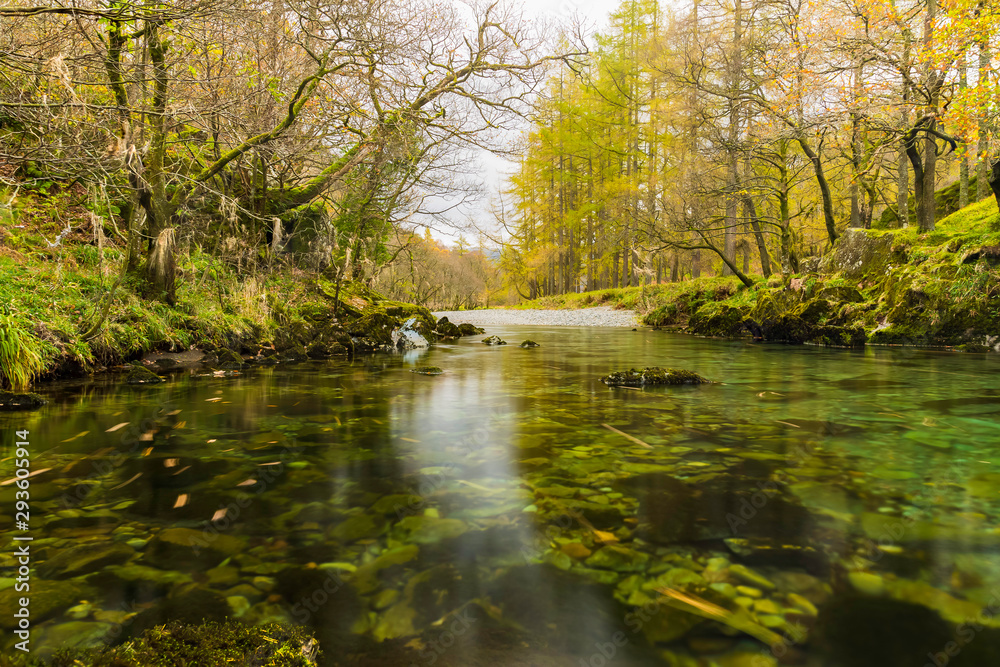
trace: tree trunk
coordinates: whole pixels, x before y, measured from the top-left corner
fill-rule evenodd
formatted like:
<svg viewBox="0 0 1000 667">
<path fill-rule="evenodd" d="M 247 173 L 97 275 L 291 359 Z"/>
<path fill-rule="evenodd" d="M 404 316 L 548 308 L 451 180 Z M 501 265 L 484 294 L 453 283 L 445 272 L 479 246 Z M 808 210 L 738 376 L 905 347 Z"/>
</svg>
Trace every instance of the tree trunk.
<svg viewBox="0 0 1000 667">
<path fill-rule="evenodd" d="M 765 278 L 771 276 L 770 260 L 764 236 L 760 226 L 755 206 L 751 197 L 747 196 L 744 199 L 744 205 L 758 248 L 760 259 L 762 273 Z"/>
<path fill-rule="evenodd" d="M 977 201 L 984 199 L 987 195 L 986 189 L 990 173 L 988 166 L 989 162 L 988 150 L 989 146 L 989 127 L 985 115 L 979 119 L 977 154 L 978 161 L 977 170 Z M 980 81 L 988 80 L 991 58 L 989 43 L 989 35 L 983 35 L 979 43 L 979 73 Z"/>
<path fill-rule="evenodd" d="M 992 164 L 991 176 L 989 180 L 989 185 L 993 192 L 999 208 L 1000 208 L 1000 159 Z"/>
<path fill-rule="evenodd" d="M 147 259 L 146 272 L 146 278 L 150 295 L 165 302 L 171 306 L 175 304 L 175 240 L 174 227 L 162 229 L 153 243 L 152 251 Z"/>
<path fill-rule="evenodd" d="M 960 149 L 959 200 L 959 208 L 965 208 L 969 203 L 969 162 L 967 145 L 964 141 Z M 959 87 L 963 90 L 967 88 L 967 75 L 968 65 L 965 54 L 962 54 L 959 64 Z"/>
<path fill-rule="evenodd" d="M 837 240 L 838 236 L 836 231 L 831 192 L 820 157 L 812 148 L 803 135 L 799 134 L 797 140 L 805 155 L 812 163 L 821 194 L 825 223 L 829 241 L 831 245 Z"/>
</svg>

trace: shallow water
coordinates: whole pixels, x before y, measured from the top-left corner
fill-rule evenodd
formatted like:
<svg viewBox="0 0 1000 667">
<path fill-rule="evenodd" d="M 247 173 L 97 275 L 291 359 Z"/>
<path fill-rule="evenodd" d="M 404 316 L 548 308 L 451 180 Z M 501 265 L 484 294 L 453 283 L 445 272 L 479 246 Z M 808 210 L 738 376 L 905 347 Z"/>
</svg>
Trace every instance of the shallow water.
<svg viewBox="0 0 1000 667">
<path fill-rule="evenodd" d="M 32 648 L 45 654 L 58 646 L 126 637 L 170 618 L 238 616 L 246 620 L 300 622 L 314 627 L 329 665 L 707 665 L 763 667 L 777 662 L 834 666 L 953 664 L 997 664 L 1000 600 L 1000 364 L 996 357 L 896 348 L 853 351 L 707 340 L 662 332 L 548 327 L 491 327 L 512 344 L 488 348 L 475 337 L 406 355 L 250 369 L 237 377 L 174 373 L 166 385 L 130 387 L 104 379 L 45 387 L 50 403 L 38 412 L 0 415 L 5 442 L 1 479 L 13 478 L 13 431 L 29 428 L 33 461 L 32 494 L 33 612 Z M 607 388 L 597 378 L 610 371 L 650 365 L 685 368 L 716 381 L 697 387 Z M 13 534 L 14 484 L 0 486 L 5 544 Z M 408 372 L 429 364 L 446 370 L 436 377 Z M 9 548 L 0 577 L 15 577 Z M 534 350 L 516 347 L 526 337 L 542 344 Z"/>
</svg>

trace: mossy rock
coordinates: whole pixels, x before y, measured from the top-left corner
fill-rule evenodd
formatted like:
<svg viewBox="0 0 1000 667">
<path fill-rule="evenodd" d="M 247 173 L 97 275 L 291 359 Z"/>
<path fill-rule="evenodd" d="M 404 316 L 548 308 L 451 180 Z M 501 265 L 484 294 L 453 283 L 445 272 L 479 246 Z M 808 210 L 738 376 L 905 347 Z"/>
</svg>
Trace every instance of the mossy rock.
<svg viewBox="0 0 1000 667">
<path fill-rule="evenodd" d="M 392 331 L 401 325 L 400 319 L 389 315 L 383 311 L 375 310 L 350 323 L 345 326 L 346 331 L 353 337 L 361 339 L 368 339 L 380 345 L 392 346 Z"/>
<path fill-rule="evenodd" d="M 244 368 L 246 364 L 243 358 L 238 354 L 232 350 L 228 349 L 223 349 L 218 352 L 218 365 L 220 369 L 227 370 L 238 370 Z"/>
<path fill-rule="evenodd" d="M 411 372 L 414 373 L 424 375 L 431 375 L 431 376 L 443 374 L 445 372 L 440 367 L 430 366 L 418 367 L 420 368 L 411 369 Z"/>
<path fill-rule="evenodd" d="M 442 318 L 443 321 L 439 321 L 436 326 L 436 333 L 441 336 L 451 338 L 457 338 L 462 336 L 462 332 L 459 326 L 446 320 L 448 318 Z"/>
<path fill-rule="evenodd" d="M 616 372 L 600 378 L 600 381 L 609 386 L 626 386 L 639 387 L 649 385 L 689 385 L 710 383 L 710 381 L 691 371 L 679 369 L 665 369 L 657 367 L 648 367 L 641 370 L 631 369 L 627 371 Z"/>
<path fill-rule="evenodd" d="M 156 384 L 165 382 L 165 380 L 154 373 L 150 370 L 140 365 L 133 365 L 129 370 L 125 380 L 127 384 L 133 385 Z"/>
<path fill-rule="evenodd" d="M 840 273 L 847 278 L 858 278 L 868 274 L 883 274 L 891 261 L 893 253 L 894 235 L 890 233 L 882 234 L 873 234 L 861 229 L 848 229 L 838 241 L 832 253 L 824 258 L 823 265 L 828 273 Z"/>
<path fill-rule="evenodd" d="M 507 345 L 506 341 L 502 340 L 499 336 L 494 335 L 483 339 L 483 343 L 487 345 Z"/>
<path fill-rule="evenodd" d="M 746 315 L 744 311 L 732 305 L 715 302 L 708 302 L 699 307 L 689 319 L 688 328 L 693 333 L 704 336 L 733 338 L 747 335 L 743 322 Z"/>
<path fill-rule="evenodd" d="M 476 326 L 469 323 L 463 323 L 458 325 L 460 332 L 464 336 L 477 335 L 485 333 L 485 329 Z"/>
<path fill-rule="evenodd" d="M 433 330 L 436 326 L 436 322 L 434 317 L 430 310 L 425 307 L 403 302 L 395 301 L 381 301 L 378 306 L 388 315 L 403 321 L 411 318 L 415 318 L 429 330 Z"/>
<path fill-rule="evenodd" d="M 530 348 L 541 347 L 538 343 L 529 339 L 522 342 L 519 347 L 524 348 Z"/>
<path fill-rule="evenodd" d="M 15 393 L 4 391 L 0 391 L 0 411 L 27 410 L 34 410 L 44 405 L 48 402 L 38 394 L 30 393 Z"/>
</svg>

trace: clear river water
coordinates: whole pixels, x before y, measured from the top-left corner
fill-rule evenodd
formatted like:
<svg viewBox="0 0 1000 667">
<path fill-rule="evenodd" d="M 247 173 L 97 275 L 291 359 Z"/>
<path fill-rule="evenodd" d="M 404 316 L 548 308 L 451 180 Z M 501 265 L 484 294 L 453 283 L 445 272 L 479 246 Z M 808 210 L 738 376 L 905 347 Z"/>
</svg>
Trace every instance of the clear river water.
<svg viewBox="0 0 1000 667">
<path fill-rule="evenodd" d="M 11 649 L 17 566 L 11 537 L 31 534 L 32 649 L 43 657 L 59 647 L 121 641 L 166 620 L 239 619 L 308 624 L 321 642 L 323 665 L 505 665 L 755 667 L 789 664 L 841 667 L 1000 665 L 1000 358 L 896 347 L 847 350 L 708 340 L 660 331 L 536 326 L 488 328 L 511 344 L 490 347 L 471 337 L 410 354 L 251 368 L 237 375 L 182 369 L 160 385 L 128 387 L 112 376 L 41 386 L 50 403 L 38 411 L 1 414 L 0 513 L 4 550 L 0 564 L 0 626 Z M 646 366 L 685 368 L 712 380 L 712 385 L 611 389 L 598 380 L 608 372 Z M 27 428 L 32 456 L 30 529 L 15 530 L 14 441 Z M 428 364 L 445 370 L 433 377 L 410 372 Z M 517 347 L 527 337 L 541 344 L 532 350 Z"/>
</svg>

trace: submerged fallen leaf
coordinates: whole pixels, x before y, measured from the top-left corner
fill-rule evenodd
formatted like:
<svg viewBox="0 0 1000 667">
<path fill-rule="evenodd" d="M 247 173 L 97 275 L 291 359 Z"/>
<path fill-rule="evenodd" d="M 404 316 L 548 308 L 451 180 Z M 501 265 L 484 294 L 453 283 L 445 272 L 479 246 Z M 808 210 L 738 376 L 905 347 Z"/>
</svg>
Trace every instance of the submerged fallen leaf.
<svg viewBox="0 0 1000 667">
<path fill-rule="evenodd" d="M 656 588 L 655 590 L 667 598 L 665 601 L 671 606 L 708 619 L 717 621 L 722 623 L 756 638 L 768 646 L 774 646 L 785 641 L 782 636 L 757 623 L 746 609 L 740 608 L 734 611 L 728 610 L 702 598 L 670 588 Z"/>
<path fill-rule="evenodd" d="M 123 422 L 110 427 L 104 432 L 109 433 L 114 432 L 124 427 L 129 425 L 130 422 Z"/>
<path fill-rule="evenodd" d="M 81 432 L 76 435 L 62 441 L 61 442 L 65 443 L 73 441 L 84 436 L 88 435 L 90 430 Z"/>
</svg>

